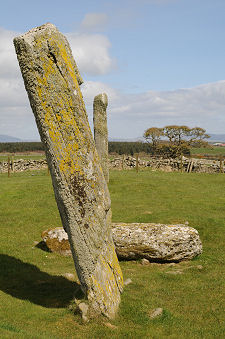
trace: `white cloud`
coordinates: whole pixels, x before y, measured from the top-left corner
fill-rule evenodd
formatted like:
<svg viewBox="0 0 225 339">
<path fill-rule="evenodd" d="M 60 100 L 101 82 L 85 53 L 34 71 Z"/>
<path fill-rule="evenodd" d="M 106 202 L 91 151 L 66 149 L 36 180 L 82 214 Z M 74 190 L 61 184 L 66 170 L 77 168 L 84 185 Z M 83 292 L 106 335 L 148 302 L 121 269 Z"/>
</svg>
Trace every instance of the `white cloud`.
<svg viewBox="0 0 225 339">
<path fill-rule="evenodd" d="M 99 34 L 90 34 L 68 33 L 66 35 L 68 39 L 75 59 L 78 65 L 80 72 L 89 75 L 102 75 L 111 71 L 115 66 L 115 61 L 110 57 L 109 53 L 109 49 L 112 45 L 106 36 Z"/>
<path fill-rule="evenodd" d="M 84 18 L 82 22 L 80 27 L 82 31 L 89 32 L 98 32 L 104 30 L 104 29 L 108 22 L 108 16 L 104 13 L 87 13 Z"/>
<path fill-rule="evenodd" d="M 205 128 L 208 132 L 215 133 L 223 133 L 225 122 L 224 106 L 225 108 L 225 80 L 220 82 L 212 83 L 203 85 L 188 89 L 182 89 L 173 91 L 159 92 L 149 91 L 145 93 L 126 95 L 121 95 L 115 104 L 112 102 L 111 117 L 111 122 L 112 126 L 117 126 L 111 132 L 113 137 L 118 137 L 124 135 L 128 137 L 137 137 L 141 136 L 146 128 L 153 126 L 162 127 L 169 124 L 184 124 L 192 127 L 199 126 Z"/>
<path fill-rule="evenodd" d="M 6 30 L 2 28 L 0 28 L 0 77 L 3 78 L 14 78 L 19 75 L 19 69 L 13 43 L 13 39 L 18 33 Z"/>
</svg>

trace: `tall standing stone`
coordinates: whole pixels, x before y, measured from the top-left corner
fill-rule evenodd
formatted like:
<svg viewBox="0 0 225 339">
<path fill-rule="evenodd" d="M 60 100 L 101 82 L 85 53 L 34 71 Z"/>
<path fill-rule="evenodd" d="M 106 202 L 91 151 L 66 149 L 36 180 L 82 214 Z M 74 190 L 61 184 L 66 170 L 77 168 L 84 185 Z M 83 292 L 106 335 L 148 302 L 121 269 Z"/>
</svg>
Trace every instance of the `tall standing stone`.
<svg viewBox="0 0 225 339">
<path fill-rule="evenodd" d="M 45 150 L 50 171 L 56 200 L 64 228 L 67 232 L 76 269 L 83 290 L 89 300 L 90 310 L 94 310 L 94 314 L 103 314 L 111 318 L 116 314 L 120 300 L 120 295 L 123 285 L 123 279 L 112 239 L 110 224 L 110 198 L 106 182 L 100 166 L 99 159 L 89 125 L 81 91 L 79 86 L 82 81 L 67 40 L 57 29 L 54 25 L 49 23 L 36 28 L 14 39 L 14 43 L 25 86 Z"/>
<path fill-rule="evenodd" d="M 108 99 L 106 94 L 104 93 L 103 93 L 96 96 L 95 95 L 93 106 L 93 114 L 94 132 L 94 136 L 96 148 L 99 155 L 102 168 L 105 178 L 106 182 L 110 181 L 109 180 L 108 157 L 108 137 L 107 118 L 107 114 L 106 110 L 108 105 Z"/>
</svg>

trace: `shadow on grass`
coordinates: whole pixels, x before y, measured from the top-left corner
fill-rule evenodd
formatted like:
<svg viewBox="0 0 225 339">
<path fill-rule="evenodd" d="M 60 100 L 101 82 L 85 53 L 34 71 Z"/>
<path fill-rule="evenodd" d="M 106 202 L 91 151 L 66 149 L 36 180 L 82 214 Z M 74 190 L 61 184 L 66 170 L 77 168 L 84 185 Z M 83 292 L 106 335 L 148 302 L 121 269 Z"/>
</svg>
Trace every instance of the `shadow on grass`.
<svg viewBox="0 0 225 339">
<path fill-rule="evenodd" d="M 70 281 L 62 276 L 54 276 L 42 271 L 37 267 L 31 264 L 22 261 L 16 258 L 4 254 L 0 254 L 0 289 L 4 292 L 14 297 L 25 300 L 28 300 L 33 303 L 48 308 L 66 308 L 74 298 L 81 298 L 82 291 L 81 293 L 80 285 L 75 282 Z"/>
</svg>

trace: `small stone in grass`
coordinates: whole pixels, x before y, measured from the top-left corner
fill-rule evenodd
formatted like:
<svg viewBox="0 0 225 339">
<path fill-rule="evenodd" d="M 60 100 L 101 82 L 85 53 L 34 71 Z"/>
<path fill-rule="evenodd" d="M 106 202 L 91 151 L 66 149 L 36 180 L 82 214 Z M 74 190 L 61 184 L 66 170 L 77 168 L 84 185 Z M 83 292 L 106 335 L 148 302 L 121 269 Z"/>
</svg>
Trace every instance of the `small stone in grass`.
<svg viewBox="0 0 225 339">
<path fill-rule="evenodd" d="M 71 281 L 74 281 L 75 279 L 75 275 L 71 273 L 66 273 L 62 274 L 62 276 Z"/>
<path fill-rule="evenodd" d="M 176 264 L 174 263 L 170 263 L 166 264 L 167 267 L 176 266 Z"/>
<path fill-rule="evenodd" d="M 132 280 L 129 278 L 124 281 L 124 286 L 126 286 L 130 284 L 131 282 L 132 284 Z"/>
<path fill-rule="evenodd" d="M 148 260 L 144 258 L 141 259 L 141 264 L 144 265 L 149 265 L 150 264 L 149 260 Z"/>
<path fill-rule="evenodd" d="M 89 321 L 88 320 L 87 314 L 88 312 L 88 308 L 89 308 L 87 304 L 83 302 L 82 302 L 80 303 L 79 303 L 78 307 L 80 311 L 82 316 L 82 320 L 85 322 Z"/>
<path fill-rule="evenodd" d="M 179 270 L 175 270 L 177 271 L 172 271 L 164 272 L 167 274 L 178 275 L 183 274 L 183 272 Z"/>
<path fill-rule="evenodd" d="M 157 317 L 162 316 L 163 312 L 163 309 L 161 308 L 156 308 L 152 310 L 149 312 L 149 316 L 152 320 L 153 319 Z"/>
<path fill-rule="evenodd" d="M 115 329 L 119 328 L 118 327 L 108 322 L 107 322 L 105 323 L 104 323 L 106 327 L 107 327 L 114 330 Z"/>
</svg>

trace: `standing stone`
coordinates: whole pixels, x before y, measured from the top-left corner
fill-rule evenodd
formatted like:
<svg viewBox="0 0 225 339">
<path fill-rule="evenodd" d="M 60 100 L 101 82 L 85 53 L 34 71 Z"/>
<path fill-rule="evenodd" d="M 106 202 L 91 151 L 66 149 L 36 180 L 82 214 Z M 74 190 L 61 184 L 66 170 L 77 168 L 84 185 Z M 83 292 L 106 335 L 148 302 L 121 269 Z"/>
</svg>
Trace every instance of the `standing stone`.
<svg viewBox="0 0 225 339">
<path fill-rule="evenodd" d="M 94 132 L 94 136 L 96 148 L 99 155 L 102 168 L 106 182 L 110 181 L 109 180 L 108 157 L 108 137 L 107 118 L 107 114 L 106 109 L 108 105 L 108 99 L 106 94 L 104 93 L 95 96 L 93 106 L 93 114 Z"/>
<path fill-rule="evenodd" d="M 83 290 L 88 298 L 90 311 L 96 315 L 101 314 L 113 318 L 118 308 L 123 284 L 122 274 L 115 251 L 111 233 L 109 212 L 111 203 L 107 186 L 100 166 L 99 159 L 89 125 L 81 91 L 79 86 L 82 81 L 67 40 L 57 29 L 54 25 L 47 23 L 28 32 L 14 39 L 14 44 L 25 85 L 43 144 L 44 144 L 48 165 L 50 169 L 55 196 L 64 228 L 67 232 L 76 269 Z"/>
</svg>

